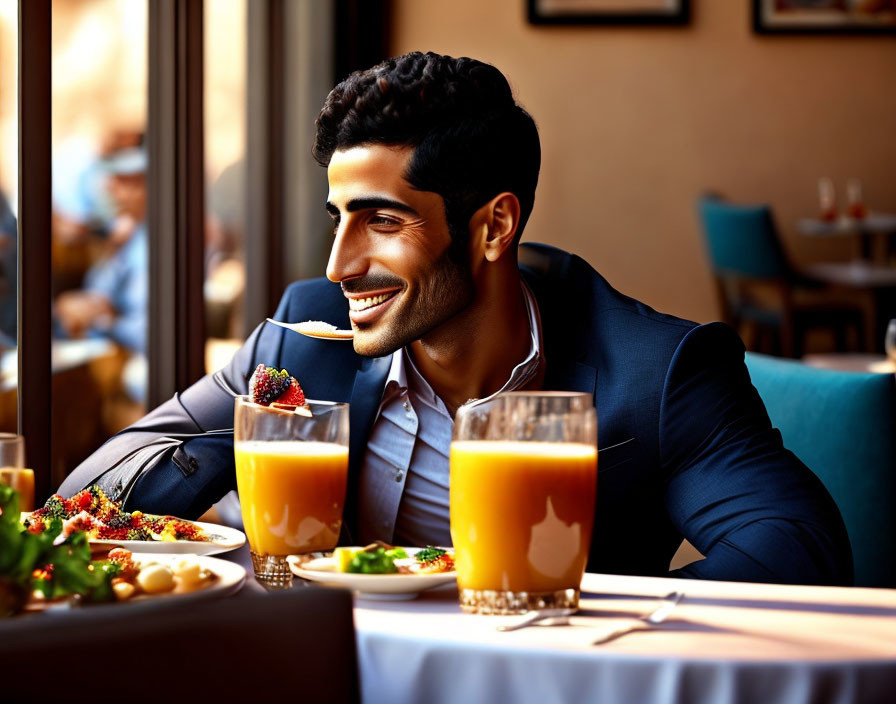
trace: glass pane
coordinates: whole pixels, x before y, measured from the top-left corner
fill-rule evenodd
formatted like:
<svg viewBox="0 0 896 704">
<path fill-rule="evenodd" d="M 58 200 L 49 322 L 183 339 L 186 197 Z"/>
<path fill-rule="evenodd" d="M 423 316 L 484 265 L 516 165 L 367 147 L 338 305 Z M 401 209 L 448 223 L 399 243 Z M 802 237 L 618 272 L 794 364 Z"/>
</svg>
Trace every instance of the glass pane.
<svg viewBox="0 0 896 704">
<path fill-rule="evenodd" d="M 0 431 L 17 432 L 17 368 L 16 337 L 17 227 L 16 222 L 18 182 L 17 69 L 17 0 L 0 0 Z"/>
<path fill-rule="evenodd" d="M 64 475 L 113 434 L 144 414 L 147 371 L 145 354 L 148 296 L 148 251 L 146 224 L 146 155 L 144 143 L 147 116 L 147 48 L 148 12 L 146 0 L 54 0 L 52 4 L 52 101 L 53 235 L 52 250 L 54 479 Z"/>
<path fill-rule="evenodd" d="M 206 371 L 214 371 L 228 362 L 233 352 L 245 337 L 244 302 L 246 272 L 244 250 L 246 207 L 245 159 L 246 147 L 246 58 L 247 12 L 246 0 L 206 0 L 204 7 L 204 86 L 206 185 L 206 239 L 204 292 L 206 325 Z"/>
</svg>

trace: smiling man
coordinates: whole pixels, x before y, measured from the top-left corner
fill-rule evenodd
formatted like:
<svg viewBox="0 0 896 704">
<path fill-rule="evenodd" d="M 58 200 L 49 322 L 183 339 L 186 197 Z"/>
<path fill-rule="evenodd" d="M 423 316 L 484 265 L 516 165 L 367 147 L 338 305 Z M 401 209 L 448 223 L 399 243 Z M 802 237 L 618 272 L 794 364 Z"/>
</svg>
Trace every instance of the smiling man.
<svg viewBox="0 0 896 704">
<path fill-rule="evenodd" d="M 818 479 L 783 446 L 748 378 L 739 337 L 723 324 L 699 325 L 660 313 L 617 292 L 583 260 L 551 247 L 518 243 L 533 207 L 541 154 L 535 122 L 515 101 L 505 78 L 496 68 L 471 59 L 412 53 L 350 76 L 331 92 L 318 118 L 314 157 L 327 168 L 330 189 L 326 206 L 335 226 L 327 277 L 290 285 L 275 315 L 285 321 L 323 320 L 354 331 L 354 344 L 306 338 L 263 323 L 226 368 L 198 382 L 110 441 L 75 471 L 59 491 L 68 495 L 95 481 L 132 507 L 194 518 L 234 486 L 232 434 L 233 395 L 247 393 L 247 380 L 258 363 L 289 369 L 311 398 L 351 402 L 350 482 L 345 514 L 348 540 L 363 543 L 378 539 L 410 545 L 448 544 L 448 453 L 455 411 L 461 404 L 505 391 L 525 389 L 576 390 L 593 394 L 599 417 L 599 486 L 589 570 L 662 576 L 683 537 L 707 557 L 681 570 L 679 576 L 737 580 L 843 584 L 852 581 L 851 549 L 837 508 Z"/>
</svg>

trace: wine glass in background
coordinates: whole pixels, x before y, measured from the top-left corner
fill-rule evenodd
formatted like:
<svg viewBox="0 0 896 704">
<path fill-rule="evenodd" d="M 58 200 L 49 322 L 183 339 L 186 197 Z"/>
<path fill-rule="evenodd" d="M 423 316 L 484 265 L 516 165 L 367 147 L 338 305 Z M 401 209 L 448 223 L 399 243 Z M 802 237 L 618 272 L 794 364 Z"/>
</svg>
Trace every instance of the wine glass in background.
<svg viewBox="0 0 896 704">
<path fill-rule="evenodd" d="M 847 208 L 847 216 L 855 220 L 863 220 L 867 215 L 867 209 L 864 200 L 861 182 L 855 178 L 850 178 L 847 182 L 846 186 Z"/>
<path fill-rule="evenodd" d="M 834 185 L 831 178 L 819 178 L 818 186 L 820 213 L 820 219 L 827 222 L 833 222 L 837 217 L 836 199 Z"/>
<path fill-rule="evenodd" d="M 896 318 L 890 320 L 886 331 L 884 344 L 887 356 L 891 363 L 896 367 Z"/>
<path fill-rule="evenodd" d="M 32 511 L 34 507 L 34 475 L 32 470 L 25 468 L 25 444 L 23 436 L 12 433 L 5 432 L 0 434 L 0 483 L 8 485 L 19 492 L 20 510 L 25 511 Z"/>
</svg>

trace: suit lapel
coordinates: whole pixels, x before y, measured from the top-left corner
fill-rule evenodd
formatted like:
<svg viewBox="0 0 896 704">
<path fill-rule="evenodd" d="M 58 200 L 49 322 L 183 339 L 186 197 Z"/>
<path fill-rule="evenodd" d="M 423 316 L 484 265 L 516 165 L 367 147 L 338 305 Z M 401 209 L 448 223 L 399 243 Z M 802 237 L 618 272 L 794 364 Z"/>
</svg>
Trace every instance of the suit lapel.
<svg viewBox="0 0 896 704">
<path fill-rule="evenodd" d="M 375 414 L 379 406 L 386 379 L 391 363 L 391 356 L 373 358 L 364 358 L 354 380 L 350 401 L 350 461 L 353 468 L 357 467 L 372 426 Z"/>
<path fill-rule="evenodd" d="M 375 358 L 363 358 L 355 377 L 350 399 L 349 485 L 347 490 L 345 514 L 349 535 L 356 534 L 357 500 L 358 481 L 366 444 L 370 434 L 377 410 L 381 401 L 383 390 L 391 363 L 391 356 Z"/>
</svg>

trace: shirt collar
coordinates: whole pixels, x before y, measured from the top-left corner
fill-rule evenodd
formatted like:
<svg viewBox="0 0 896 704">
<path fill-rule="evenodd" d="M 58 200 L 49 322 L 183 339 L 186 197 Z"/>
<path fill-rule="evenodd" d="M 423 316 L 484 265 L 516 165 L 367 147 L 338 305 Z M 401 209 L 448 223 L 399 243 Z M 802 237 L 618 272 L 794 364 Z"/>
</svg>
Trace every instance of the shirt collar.
<svg viewBox="0 0 896 704">
<path fill-rule="evenodd" d="M 543 365 L 542 344 L 542 333 L 540 315 L 536 300 L 527 284 L 521 281 L 522 292 L 528 315 L 531 345 L 526 358 L 514 367 L 508 380 L 497 392 L 488 397 L 489 400 L 499 393 L 522 389 L 538 375 Z M 437 397 L 428 383 L 416 369 L 406 347 L 393 353 L 389 372 L 387 376 L 385 396 L 394 390 L 404 390 L 409 388 L 409 376 L 413 380 L 414 392 L 424 394 L 433 400 Z"/>
</svg>

